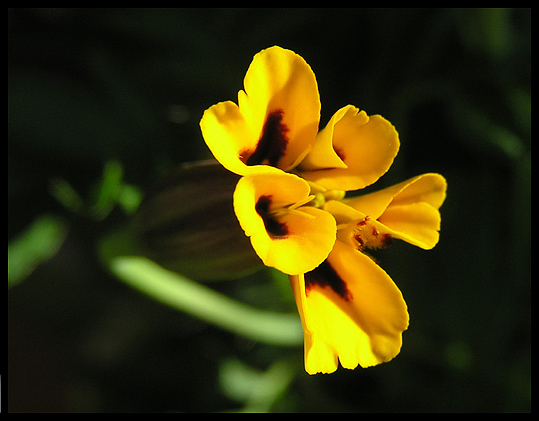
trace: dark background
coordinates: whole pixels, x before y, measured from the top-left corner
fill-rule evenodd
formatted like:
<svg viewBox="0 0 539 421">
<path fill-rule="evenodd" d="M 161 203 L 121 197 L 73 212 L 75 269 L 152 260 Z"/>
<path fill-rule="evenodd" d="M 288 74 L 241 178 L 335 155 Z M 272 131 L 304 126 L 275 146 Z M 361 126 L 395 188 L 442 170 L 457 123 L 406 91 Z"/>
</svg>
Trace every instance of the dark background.
<svg viewBox="0 0 539 421">
<path fill-rule="evenodd" d="M 531 410 L 530 203 L 531 199 L 531 9 L 251 9 L 8 9 L 8 244 L 14 242 L 41 215 L 53 216 L 66 231 L 58 250 L 8 291 L 8 410 L 13 412 L 80 411 L 100 412 L 221 411 L 245 409 L 244 402 L 221 385 L 223 360 L 232 358 L 261 373 L 282 357 L 301 368 L 302 348 L 282 348 L 249 341 L 159 304 L 121 283 L 102 267 L 95 251 L 100 238 L 128 218 L 118 205 L 98 219 L 60 204 L 50 190 L 55 180 L 64 180 L 86 201 L 79 209 L 88 209 L 107 162 L 121 163 L 124 182 L 141 190 L 181 163 L 210 157 L 197 125 L 204 110 L 216 102 L 236 98 L 254 53 L 274 44 L 294 50 L 308 61 L 317 76 L 322 104 L 322 127 L 336 110 L 348 103 L 389 119 L 400 133 L 401 149 L 392 168 L 375 187 L 383 187 L 425 172 L 439 172 L 448 179 L 448 197 L 442 208 L 441 241 L 431 252 L 398 243 L 381 254 L 382 265 L 403 292 L 412 319 L 400 354 L 393 362 L 372 368 L 310 376 L 299 369 L 267 411 L 498 412 Z M 220 282 L 213 287 L 236 299 L 293 311 L 292 295 L 266 293 L 274 287 L 263 271 L 258 277 Z"/>
</svg>

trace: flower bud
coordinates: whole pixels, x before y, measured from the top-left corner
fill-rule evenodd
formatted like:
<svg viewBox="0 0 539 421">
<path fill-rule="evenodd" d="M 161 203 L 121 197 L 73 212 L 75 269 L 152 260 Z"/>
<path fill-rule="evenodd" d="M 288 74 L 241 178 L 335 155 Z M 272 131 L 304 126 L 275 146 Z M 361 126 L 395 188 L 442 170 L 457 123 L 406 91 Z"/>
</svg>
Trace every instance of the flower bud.
<svg viewBox="0 0 539 421">
<path fill-rule="evenodd" d="M 263 263 L 256 254 L 240 226 L 234 212 L 232 197 L 234 190 L 240 177 L 228 171 L 215 161 L 204 161 L 183 166 L 179 171 L 160 181 L 149 190 L 140 207 L 136 219 L 137 232 L 145 253 L 162 266 L 197 280 L 229 279 L 244 275 L 263 267 Z"/>
</svg>

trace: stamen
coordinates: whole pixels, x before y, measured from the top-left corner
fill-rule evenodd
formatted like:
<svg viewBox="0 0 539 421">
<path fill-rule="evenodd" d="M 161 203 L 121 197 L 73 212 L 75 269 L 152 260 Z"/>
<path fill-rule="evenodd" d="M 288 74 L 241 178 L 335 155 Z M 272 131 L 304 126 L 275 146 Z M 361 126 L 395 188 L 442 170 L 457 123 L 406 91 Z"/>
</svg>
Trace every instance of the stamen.
<svg viewBox="0 0 539 421">
<path fill-rule="evenodd" d="M 311 219 L 315 219 L 315 216 L 308 213 L 302 211 L 297 208 L 299 208 L 313 200 L 314 196 L 315 195 L 311 195 L 306 198 L 294 204 L 287 206 L 289 207 L 278 208 L 270 211 L 271 215 L 277 217 L 290 213 L 293 214 L 306 217 Z"/>
<path fill-rule="evenodd" d="M 288 209 L 293 210 L 299 207 L 304 205 L 314 199 L 315 195 L 309 195 L 308 197 L 301 201 L 297 202 L 297 203 L 290 206 L 289 207 Z"/>
<path fill-rule="evenodd" d="M 316 217 L 316 216 L 300 210 L 298 209 L 285 209 L 285 213 L 289 213 L 305 217 L 311 219 L 315 219 Z"/>
<path fill-rule="evenodd" d="M 349 235 L 356 248 L 361 251 L 367 248 L 372 249 L 376 249 L 389 247 L 393 243 L 393 239 L 389 233 L 380 233 L 374 223 L 368 215 L 364 219 L 348 224 Z"/>
<path fill-rule="evenodd" d="M 327 189 L 321 185 L 313 182 L 311 181 L 306 180 L 309 185 L 311 189 L 311 193 L 315 194 L 318 193 L 323 193 L 327 191 Z"/>
</svg>

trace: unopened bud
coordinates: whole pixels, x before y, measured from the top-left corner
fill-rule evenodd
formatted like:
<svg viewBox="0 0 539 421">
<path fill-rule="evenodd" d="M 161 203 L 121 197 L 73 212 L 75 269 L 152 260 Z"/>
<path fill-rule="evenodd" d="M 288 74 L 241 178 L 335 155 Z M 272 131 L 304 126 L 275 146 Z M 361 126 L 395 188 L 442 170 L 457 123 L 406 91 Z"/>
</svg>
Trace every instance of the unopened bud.
<svg viewBox="0 0 539 421">
<path fill-rule="evenodd" d="M 233 192 L 240 177 L 228 171 L 215 161 L 205 161 L 182 167 L 178 172 L 164 179 L 151 188 L 141 204 L 136 219 L 137 231 L 146 254 L 155 261 L 166 268 L 198 280 L 229 279 L 247 274 L 263 267 L 263 263 L 254 251 L 249 240 L 241 228 L 235 215 L 233 207 Z"/>
</svg>

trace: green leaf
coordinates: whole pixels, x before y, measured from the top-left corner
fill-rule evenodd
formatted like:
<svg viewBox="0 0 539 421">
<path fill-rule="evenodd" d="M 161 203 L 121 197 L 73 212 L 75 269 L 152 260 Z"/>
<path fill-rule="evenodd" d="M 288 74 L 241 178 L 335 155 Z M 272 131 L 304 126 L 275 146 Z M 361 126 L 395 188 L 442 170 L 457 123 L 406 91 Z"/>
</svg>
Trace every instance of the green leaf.
<svg viewBox="0 0 539 421">
<path fill-rule="evenodd" d="M 67 226 L 61 219 L 48 215 L 43 215 L 35 220 L 29 228 L 8 244 L 8 289 L 22 281 L 34 271 L 36 267 L 52 258 L 57 252 L 65 240 L 67 233 Z"/>
</svg>

